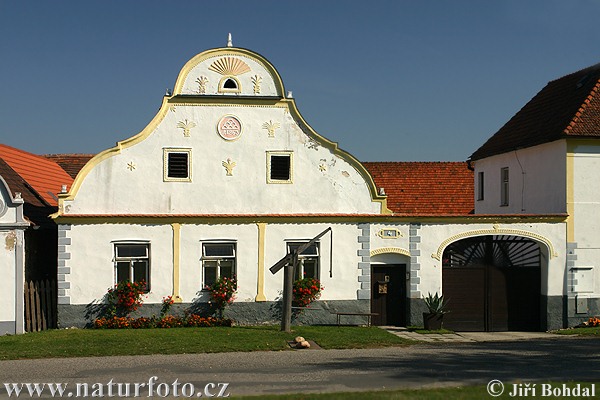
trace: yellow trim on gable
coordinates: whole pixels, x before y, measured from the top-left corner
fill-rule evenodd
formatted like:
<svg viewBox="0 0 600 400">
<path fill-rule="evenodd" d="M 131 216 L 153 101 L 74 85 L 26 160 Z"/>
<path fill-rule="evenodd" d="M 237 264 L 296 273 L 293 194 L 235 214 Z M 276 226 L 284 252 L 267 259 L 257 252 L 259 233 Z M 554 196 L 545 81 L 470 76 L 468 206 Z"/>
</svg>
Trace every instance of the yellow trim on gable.
<svg viewBox="0 0 600 400">
<path fill-rule="evenodd" d="M 294 99 L 284 99 L 281 101 L 287 103 L 290 114 L 301 128 L 305 127 L 305 134 L 307 130 L 311 136 L 315 137 L 319 144 L 327 148 L 354 167 L 364 179 L 367 185 L 371 195 L 372 201 L 380 203 L 381 207 L 380 213 L 386 215 L 394 213 L 387 208 L 387 196 L 380 195 L 377 193 L 377 189 L 372 177 L 365 167 L 353 156 L 349 153 L 339 148 L 337 142 L 333 142 L 318 134 L 304 119 L 297 108 Z"/>
<path fill-rule="evenodd" d="M 74 199 L 82 184 L 86 176 L 99 164 L 105 160 L 115 155 L 120 154 L 122 149 L 130 147 L 144 140 L 156 129 L 159 124 L 166 116 L 169 109 L 169 98 L 164 96 L 160 109 L 147 126 L 139 133 L 127 139 L 117 142 L 115 147 L 110 148 L 101 152 L 88 161 L 80 171 L 73 182 L 68 193 L 58 195 L 58 212 L 51 215 L 51 218 L 57 218 L 63 214 L 64 210 L 64 201 L 74 200 Z"/>
<path fill-rule="evenodd" d="M 230 55 L 231 56 L 245 56 L 264 66 L 271 75 L 275 83 L 277 95 L 283 97 L 285 90 L 283 83 L 279 74 L 273 65 L 267 60 L 259 54 L 246 49 L 238 48 L 218 48 L 205 51 L 196 55 L 185 64 L 181 70 L 177 78 L 173 92 L 173 95 L 182 94 L 184 83 L 192 69 L 207 59 Z"/>
</svg>

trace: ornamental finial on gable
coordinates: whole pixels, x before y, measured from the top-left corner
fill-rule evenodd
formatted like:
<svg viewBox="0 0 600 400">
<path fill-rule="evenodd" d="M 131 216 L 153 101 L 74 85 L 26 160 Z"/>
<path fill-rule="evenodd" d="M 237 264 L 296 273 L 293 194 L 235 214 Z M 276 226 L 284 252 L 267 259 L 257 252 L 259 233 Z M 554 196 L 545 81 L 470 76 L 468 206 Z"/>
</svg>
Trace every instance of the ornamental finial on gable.
<svg viewBox="0 0 600 400">
<path fill-rule="evenodd" d="M 232 36 L 230 32 L 228 35 L 227 47 L 233 47 L 232 40 Z"/>
</svg>

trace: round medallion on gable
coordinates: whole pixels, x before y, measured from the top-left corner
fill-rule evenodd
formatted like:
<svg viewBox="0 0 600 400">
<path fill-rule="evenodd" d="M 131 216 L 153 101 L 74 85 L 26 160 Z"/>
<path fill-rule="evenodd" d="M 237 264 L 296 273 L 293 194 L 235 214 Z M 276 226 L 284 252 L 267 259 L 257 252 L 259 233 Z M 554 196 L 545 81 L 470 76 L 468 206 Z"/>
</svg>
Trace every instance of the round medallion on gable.
<svg viewBox="0 0 600 400">
<path fill-rule="evenodd" d="M 217 127 L 218 134 L 225 140 L 232 141 L 237 139 L 241 136 L 242 130 L 242 125 L 240 121 L 237 117 L 230 115 L 226 115 L 219 120 Z"/>
</svg>

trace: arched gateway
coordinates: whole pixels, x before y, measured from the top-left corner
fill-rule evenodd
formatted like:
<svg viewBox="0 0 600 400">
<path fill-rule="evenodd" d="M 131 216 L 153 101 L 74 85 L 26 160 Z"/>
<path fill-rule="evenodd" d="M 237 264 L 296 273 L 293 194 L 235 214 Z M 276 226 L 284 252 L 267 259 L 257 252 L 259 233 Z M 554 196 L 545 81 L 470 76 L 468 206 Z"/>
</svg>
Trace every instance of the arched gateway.
<svg viewBox="0 0 600 400">
<path fill-rule="evenodd" d="M 490 235 L 466 238 L 452 243 L 445 248 L 442 260 L 443 272 L 442 287 L 444 296 L 448 301 L 449 313 L 444 316 L 444 326 L 455 331 L 539 331 L 541 322 L 540 317 L 541 270 L 542 254 L 538 243 L 526 237 L 498 235 Z"/>
</svg>

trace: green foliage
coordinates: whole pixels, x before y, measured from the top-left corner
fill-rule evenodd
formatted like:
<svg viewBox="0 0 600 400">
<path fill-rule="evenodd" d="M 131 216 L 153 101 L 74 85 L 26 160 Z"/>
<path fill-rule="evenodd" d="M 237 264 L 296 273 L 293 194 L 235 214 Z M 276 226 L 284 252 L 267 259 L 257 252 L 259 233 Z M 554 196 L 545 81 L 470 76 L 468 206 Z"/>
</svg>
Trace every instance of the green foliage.
<svg viewBox="0 0 600 400">
<path fill-rule="evenodd" d="M 111 316 L 127 316 L 139 308 L 143 302 L 143 295 L 147 287 L 144 281 L 137 282 L 121 281 L 112 288 L 108 289 L 107 293 L 105 297 L 107 305 L 107 314 Z"/>
<path fill-rule="evenodd" d="M 435 296 L 428 292 L 428 296 L 423 297 L 425 304 L 430 314 L 444 314 L 448 312 L 447 308 L 447 302 L 442 295 L 440 296 L 436 291 Z"/>
<path fill-rule="evenodd" d="M 321 297 L 321 291 L 325 289 L 321 284 L 319 280 L 315 278 L 303 278 L 297 280 L 293 282 L 293 303 L 299 307 L 306 307 L 312 302 L 316 300 Z"/>
<path fill-rule="evenodd" d="M 232 303 L 235 299 L 235 295 L 237 291 L 237 282 L 235 278 L 220 277 L 210 286 L 206 288 L 210 291 L 211 301 L 220 312 L 228 305 Z"/>
</svg>

